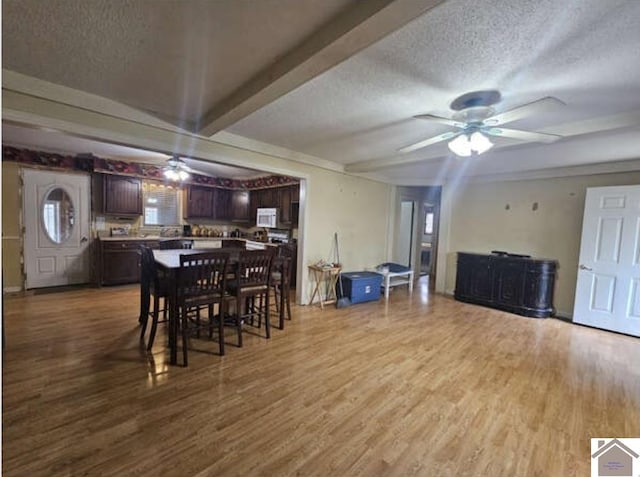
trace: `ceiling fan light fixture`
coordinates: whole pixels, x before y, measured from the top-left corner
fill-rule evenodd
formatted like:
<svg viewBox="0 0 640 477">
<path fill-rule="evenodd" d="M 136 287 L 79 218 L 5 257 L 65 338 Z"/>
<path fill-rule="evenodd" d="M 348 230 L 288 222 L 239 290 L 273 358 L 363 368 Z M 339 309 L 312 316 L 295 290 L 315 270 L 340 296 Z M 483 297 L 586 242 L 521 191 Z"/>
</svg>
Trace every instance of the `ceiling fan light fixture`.
<svg viewBox="0 0 640 477">
<path fill-rule="evenodd" d="M 475 151 L 477 154 L 481 154 L 487 151 L 493 147 L 493 143 L 489 139 L 489 138 L 480 132 L 476 130 L 470 137 L 470 144 L 471 150 Z"/>
<path fill-rule="evenodd" d="M 186 171 L 182 170 L 175 169 L 171 168 L 173 169 L 168 169 L 163 172 L 164 176 L 168 179 L 172 181 L 183 181 L 190 177 L 190 176 Z"/>
<path fill-rule="evenodd" d="M 493 147 L 493 143 L 483 134 L 479 131 L 476 131 L 471 134 L 462 134 L 458 136 L 453 140 L 448 143 L 449 149 L 457 155 L 463 157 L 467 157 L 472 155 L 472 153 L 481 154 L 487 151 Z"/>
<path fill-rule="evenodd" d="M 471 155 L 471 145 L 469 140 L 465 134 L 461 134 L 451 141 L 448 144 L 449 149 L 455 154 L 462 157 L 467 157 Z"/>
</svg>

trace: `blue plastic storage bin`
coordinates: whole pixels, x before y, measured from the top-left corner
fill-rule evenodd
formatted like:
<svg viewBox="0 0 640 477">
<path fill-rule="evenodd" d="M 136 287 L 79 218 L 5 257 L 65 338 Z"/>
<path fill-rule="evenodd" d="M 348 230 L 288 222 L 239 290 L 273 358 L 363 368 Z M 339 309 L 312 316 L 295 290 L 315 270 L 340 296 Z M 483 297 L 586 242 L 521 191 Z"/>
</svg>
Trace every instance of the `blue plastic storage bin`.
<svg viewBox="0 0 640 477">
<path fill-rule="evenodd" d="M 350 272 L 342 273 L 342 280 L 344 291 L 344 295 L 350 299 L 351 303 L 358 303 L 377 300 L 381 297 L 381 287 L 383 276 L 379 273 L 363 271 L 361 272 Z M 338 282 L 338 296 L 341 296 Z"/>
</svg>

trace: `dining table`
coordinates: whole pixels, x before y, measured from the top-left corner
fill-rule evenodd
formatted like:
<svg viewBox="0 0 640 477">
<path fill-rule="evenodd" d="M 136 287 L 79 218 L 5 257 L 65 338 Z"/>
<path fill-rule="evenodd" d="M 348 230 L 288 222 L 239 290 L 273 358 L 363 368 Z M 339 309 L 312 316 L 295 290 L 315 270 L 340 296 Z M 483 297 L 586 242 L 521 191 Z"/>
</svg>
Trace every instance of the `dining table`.
<svg viewBox="0 0 640 477">
<path fill-rule="evenodd" d="M 177 305 L 178 271 L 180 268 L 180 256 L 200 253 L 215 252 L 225 252 L 229 254 L 229 262 L 231 266 L 231 272 L 234 272 L 240 252 L 247 250 L 245 248 L 235 247 L 224 247 L 226 248 L 198 249 L 170 249 L 164 250 L 154 249 L 153 253 L 156 266 L 159 272 L 163 274 L 168 284 L 169 294 L 168 331 L 168 337 L 170 352 L 170 365 L 177 365 L 177 340 L 179 324 L 178 315 L 179 317 L 178 303 Z M 140 317 L 140 321 L 149 312 L 150 298 L 149 285 L 141 280 L 140 293 L 141 298 Z"/>
</svg>

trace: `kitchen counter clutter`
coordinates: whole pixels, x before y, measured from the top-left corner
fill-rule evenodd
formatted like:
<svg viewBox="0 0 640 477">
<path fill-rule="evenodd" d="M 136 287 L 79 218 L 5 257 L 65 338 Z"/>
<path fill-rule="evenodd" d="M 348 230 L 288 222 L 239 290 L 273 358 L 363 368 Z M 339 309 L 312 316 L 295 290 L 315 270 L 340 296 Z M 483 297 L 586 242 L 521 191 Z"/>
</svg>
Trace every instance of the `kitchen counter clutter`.
<svg viewBox="0 0 640 477">
<path fill-rule="evenodd" d="M 103 237 L 98 237 L 99 240 L 105 242 L 131 241 L 136 242 L 155 241 L 159 242 L 165 240 L 185 239 L 194 241 L 194 245 L 198 248 L 207 248 L 197 245 L 204 243 L 221 243 L 224 241 L 241 241 L 251 245 L 278 246 L 276 243 L 261 242 L 245 238 L 229 237 L 165 237 L 150 235 L 146 236 L 125 236 Z M 214 246 L 213 248 L 218 248 Z"/>
</svg>

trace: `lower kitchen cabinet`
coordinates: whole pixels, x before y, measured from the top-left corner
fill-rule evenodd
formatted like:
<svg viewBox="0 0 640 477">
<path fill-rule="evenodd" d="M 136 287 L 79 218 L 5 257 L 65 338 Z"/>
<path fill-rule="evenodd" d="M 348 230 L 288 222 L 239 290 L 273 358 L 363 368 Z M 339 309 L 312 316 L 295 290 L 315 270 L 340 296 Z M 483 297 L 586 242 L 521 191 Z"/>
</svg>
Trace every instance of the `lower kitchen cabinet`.
<svg viewBox="0 0 640 477">
<path fill-rule="evenodd" d="M 535 259 L 520 256 L 504 255 L 488 255 L 468 253 L 458 253 L 455 298 L 460 301 L 483 305 L 530 317 L 549 317 L 554 313 L 553 302 L 553 294 L 557 262 L 553 260 Z"/>
<path fill-rule="evenodd" d="M 140 282 L 140 246 L 144 245 L 153 248 L 158 248 L 160 242 L 156 241 L 124 240 L 112 240 L 108 241 L 100 241 L 100 285 L 115 285 Z"/>
</svg>

